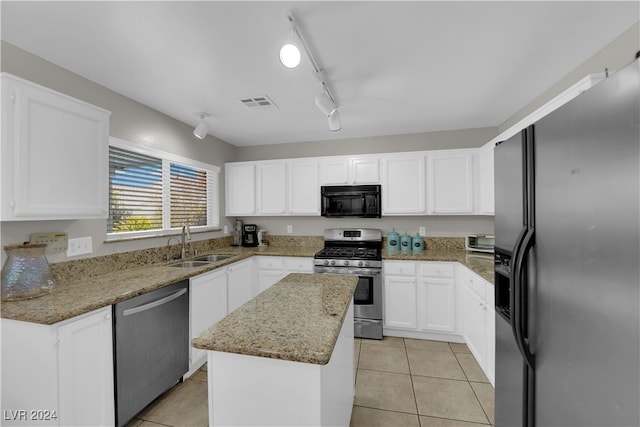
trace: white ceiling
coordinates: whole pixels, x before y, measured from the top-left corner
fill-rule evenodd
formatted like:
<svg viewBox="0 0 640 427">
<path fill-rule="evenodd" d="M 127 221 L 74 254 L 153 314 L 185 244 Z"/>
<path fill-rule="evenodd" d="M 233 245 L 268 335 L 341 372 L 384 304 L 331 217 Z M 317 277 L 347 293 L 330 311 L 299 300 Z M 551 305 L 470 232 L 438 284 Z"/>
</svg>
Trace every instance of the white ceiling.
<svg viewBox="0 0 640 427">
<path fill-rule="evenodd" d="M 1 1 L 1 35 L 4 40 L 190 125 L 197 125 L 199 111 L 210 112 L 211 135 L 237 146 L 323 140 L 498 126 L 639 20 L 639 2 L 582 1 L 554 2 L 364 1 L 274 2 L 270 1 L 56 2 L 15 2 Z M 286 14 L 292 10 L 340 105 L 343 130 L 333 133 L 313 101 L 320 89 L 308 60 L 295 70 L 285 69 L 278 60 L 279 47 L 291 36 Z M 272 111 L 255 111 L 241 105 L 240 98 L 268 95 L 280 108 Z"/>
</svg>

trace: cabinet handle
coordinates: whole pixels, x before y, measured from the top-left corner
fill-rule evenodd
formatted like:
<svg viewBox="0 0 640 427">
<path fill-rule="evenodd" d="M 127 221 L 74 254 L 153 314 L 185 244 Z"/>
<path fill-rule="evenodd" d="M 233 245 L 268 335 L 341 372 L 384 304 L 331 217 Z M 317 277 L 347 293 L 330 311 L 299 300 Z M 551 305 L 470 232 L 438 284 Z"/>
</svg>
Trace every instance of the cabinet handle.
<svg viewBox="0 0 640 427">
<path fill-rule="evenodd" d="M 112 317 L 110 313 L 106 314 L 105 313 L 104 319 L 107 320 L 111 319 L 111 317 Z"/>
</svg>

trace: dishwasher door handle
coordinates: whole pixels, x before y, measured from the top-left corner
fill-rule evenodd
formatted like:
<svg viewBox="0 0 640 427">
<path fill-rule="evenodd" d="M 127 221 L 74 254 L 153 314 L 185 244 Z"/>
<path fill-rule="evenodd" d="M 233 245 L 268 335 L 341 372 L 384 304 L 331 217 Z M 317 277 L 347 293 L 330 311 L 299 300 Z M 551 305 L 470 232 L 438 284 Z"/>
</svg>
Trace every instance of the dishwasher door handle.
<svg viewBox="0 0 640 427">
<path fill-rule="evenodd" d="M 178 291 L 168 296 L 158 300 L 139 306 L 133 308 L 127 309 L 123 311 L 123 316 L 133 315 L 134 314 L 149 310 L 167 303 L 181 296 L 187 292 L 186 288 Z"/>
</svg>

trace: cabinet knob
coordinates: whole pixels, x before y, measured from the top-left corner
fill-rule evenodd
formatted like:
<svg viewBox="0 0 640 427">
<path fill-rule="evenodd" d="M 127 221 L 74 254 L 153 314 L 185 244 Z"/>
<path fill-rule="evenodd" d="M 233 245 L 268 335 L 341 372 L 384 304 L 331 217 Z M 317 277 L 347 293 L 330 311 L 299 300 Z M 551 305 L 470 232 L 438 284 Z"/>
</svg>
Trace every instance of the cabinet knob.
<svg viewBox="0 0 640 427">
<path fill-rule="evenodd" d="M 105 314 L 104 319 L 107 320 L 111 319 L 112 317 L 113 316 L 109 313 L 107 314 Z"/>
</svg>

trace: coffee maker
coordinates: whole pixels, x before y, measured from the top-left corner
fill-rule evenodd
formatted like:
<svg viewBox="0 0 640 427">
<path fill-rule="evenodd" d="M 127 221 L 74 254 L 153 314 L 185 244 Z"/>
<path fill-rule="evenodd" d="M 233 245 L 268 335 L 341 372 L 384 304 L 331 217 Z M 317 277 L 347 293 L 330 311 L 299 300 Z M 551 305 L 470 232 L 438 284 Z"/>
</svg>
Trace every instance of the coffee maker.
<svg viewBox="0 0 640 427">
<path fill-rule="evenodd" d="M 254 224 L 243 224 L 242 242 L 243 247 L 253 247 L 258 246 L 258 227 Z"/>
</svg>

